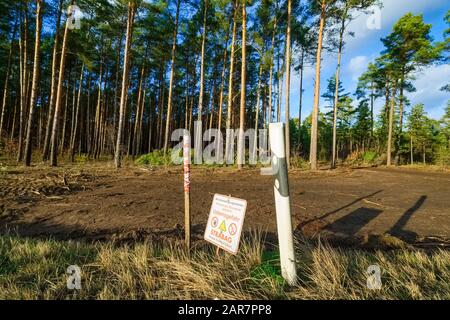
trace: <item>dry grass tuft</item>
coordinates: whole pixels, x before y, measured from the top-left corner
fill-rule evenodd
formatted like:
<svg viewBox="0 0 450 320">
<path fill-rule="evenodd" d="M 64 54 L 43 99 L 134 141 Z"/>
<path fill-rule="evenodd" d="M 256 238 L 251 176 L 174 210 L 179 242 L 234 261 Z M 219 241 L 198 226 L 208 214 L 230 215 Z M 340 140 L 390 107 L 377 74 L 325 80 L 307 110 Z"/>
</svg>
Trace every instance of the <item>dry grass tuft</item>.
<svg viewBox="0 0 450 320">
<path fill-rule="evenodd" d="M 235 257 L 222 252 L 217 256 L 212 246 L 198 246 L 189 253 L 179 243 L 171 242 L 155 244 L 147 243 L 119 246 L 109 243 L 86 244 L 81 242 L 25 239 L 14 236 L 0 236 L 0 299 L 427 299 L 450 299 L 450 252 L 441 250 L 430 252 L 418 250 L 399 250 L 370 252 L 350 249 L 332 248 L 324 244 L 314 245 L 302 238 L 296 243 L 297 251 L 299 285 L 293 288 L 287 287 L 281 277 L 276 251 L 264 251 L 263 236 L 260 232 L 255 232 L 252 237 L 243 240 L 239 254 Z M 66 288 L 66 270 L 69 265 L 79 265 L 82 271 L 82 290 L 71 291 Z M 368 266 L 378 264 L 382 271 L 382 290 L 369 290 L 366 286 Z"/>
</svg>

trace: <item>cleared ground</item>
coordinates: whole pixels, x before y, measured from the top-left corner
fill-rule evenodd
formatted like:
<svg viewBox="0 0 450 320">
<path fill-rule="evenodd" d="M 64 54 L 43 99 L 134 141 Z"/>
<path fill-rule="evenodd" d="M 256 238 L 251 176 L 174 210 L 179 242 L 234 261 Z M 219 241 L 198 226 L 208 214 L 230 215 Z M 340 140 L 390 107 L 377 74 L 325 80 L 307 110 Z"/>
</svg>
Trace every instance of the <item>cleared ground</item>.
<svg viewBox="0 0 450 320">
<path fill-rule="evenodd" d="M 160 169 L 156 170 L 133 167 L 117 171 L 105 164 L 100 166 L 75 166 L 59 168 L 54 170 L 44 167 L 30 169 L 10 168 L 0 174 L 0 232 L 5 233 L 12 230 L 22 236 L 54 237 L 58 239 L 121 239 L 126 240 L 182 237 L 183 228 L 183 196 L 182 175 L 179 168 Z M 438 244 L 448 246 L 450 237 L 450 173 L 433 172 L 396 168 L 362 168 L 320 172 L 291 171 L 290 176 L 291 195 L 293 208 L 293 223 L 296 231 L 310 237 L 325 237 L 331 240 L 367 242 L 371 235 L 390 234 L 405 241 L 419 245 Z M 276 236 L 276 225 L 271 177 L 259 175 L 259 170 L 253 169 L 236 170 L 232 168 L 194 168 L 192 174 L 192 204 L 194 239 L 201 240 L 214 193 L 228 194 L 248 200 L 248 207 L 245 223 L 245 230 L 258 228 L 268 232 L 268 238 Z"/>
</svg>

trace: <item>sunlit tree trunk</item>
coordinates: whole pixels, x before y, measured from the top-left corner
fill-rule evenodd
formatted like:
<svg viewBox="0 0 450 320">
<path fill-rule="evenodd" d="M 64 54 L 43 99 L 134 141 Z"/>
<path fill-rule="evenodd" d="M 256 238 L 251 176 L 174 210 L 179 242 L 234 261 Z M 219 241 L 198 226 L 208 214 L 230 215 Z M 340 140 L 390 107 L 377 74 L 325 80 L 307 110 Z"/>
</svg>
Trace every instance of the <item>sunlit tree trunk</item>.
<svg viewBox="0 0 450 320">
<path fill-rule="evenodd" d="M 395 100 L 396 94 L 396 83 L 395 81 L 393 86 L 392 93 L 392 94 L 389 112 L 389 122 L 388 135 L 387 156 L 387 166 L 391 166 L 392 146 L 392 140 L 394 121 Z"/>
<path fill-rule="evenodd" d="M 272 122 L 273 106 L 273 78 L 274 58 L 275 42 L 275 38 L 277 27 L 277 17 L 275 12 L 273 29 L 271 43 L 271 56 L 269 72 L 269 109 L 268 122 Z"/>
<path fill-rule="evenodd" d="M 135 120 L 134 135 L 133 133 L 134 137 L 132 148 L 132 154 L 134 157 L 137 153 L 137 138 L 139 130 L 139 125 L 140 119 L 141 109 L 143 94 L 143 85 L 145 73 L 145 68 L 142 64 L 138 88 L 138 96 L 136 112 Z"/>
<path fill-rule="evenodd" d="M 346 4 L 344 12 L 341 19 L 341 26 L 339 34 L 339 43 L 338 52 L 337 67 L 335 77 L 335 91 L 334 95 L 333 118 L 333 131 L 332 150 L 331 169 L 334 169 L 336 166 L 336 155 L 337 123 L 337 118 L 339 99 L 339 84 L 340 78 L 341 60 L 343 45 L 343 40 L 345 29 L 345 25 L 347 13 L 348 8 Z"/>
<path fill-rule="evenodd" d="M 215 104 L 214 102 L 216 94 L 216 90 L 217 72 L 217 65 L 214 66 L 213 77 L 213 81 L 212 83 L 210 93 L 211 91 L 210 100 L 210 111 L 209 124 L 208 129 L 212 129 L 213 121 L 214 121 L 215 109 Z M 211 139 L 211 133 L 210 131 L 209 140 Z"/>
<path fill-rule="evenodd" d="M 246 0 L 243 0 L 242 7 L 242 39 L 241 74 L 241 86 L 240 109 L 240 122 L 239 126 L 238 147 L 237 153 L 238 165 L 238 169 L 241 169 L 243 164 L 245 161 L 245 144 L 244 137 L 245 115 L 246 91 L 246 36 Z"/>
<path fill-rule="evenodd" d="M 373 143 L 374 125 L 374 84 L 372 80 L 371 85 L 370 104 L 370 114 L 371 120 L 370 118 L 371 124 L 371 128 L 369 142 L 369 148 L 371 147 Z"/>
<path fill-rule="evenodd" d="M 116 168 L 121 168 L 121 158 L 123 135 L 123 130 L 126 110 L 126 106 L 128 86 L 130 52 L 129 53 L 130 49 L 132 40 L 133 27 L 136 5 L 133 0 L 128 3 L 128 9 L 127 28 L 125 49 L 124 60 L 124 65 L 122 81 L 121 98 L 120 103 L 119 124 L 116 143 L 115 154 L 115 164 Z"/>
<path fill-rule="evenodd" d="M 149 154 L 152 150 L 152 139 L 154 114 L 153 110 L 155 109 L 153 108 L 152 107 L 152 96 L 150 92 L 149 99 L 149 108 L 148 112 L 149 112 L 148 124 L 149 128 L 148 133 L 148 152 Z"/>
<path fill-rule="evenodd" d="M 269 113 L 267 109 L 268 108 L 267 97 L 268 87 L 266 82 L 264 85 L 262 100 L 263 119 L 263 128 L 266 129 L 267 129 L 268 115 Z"/>
<path fill-rule="evenodd" d="M 8 60 L 7 65 L 3 92 L 2 105 L 0 117 L 0 140 L 2 135 L 4 126 L 4 121 L 6 109 L 7 99 L 9 92 L 9 81 L 11 70 L 11 63 L 13 51 L 13 48 L 17 30 L 18 23 L 18 19 L 16 18 L 14 25 L 10 43 L 10 48 L 8 56 Z"/>
<path fill-rule="evenodd" d="M 103 57 L 100 62 L 99 79 L 98 87 L 97 92 L 97 105 L 96 103 L 93 131 L 94 129 L 93 135 L 91 138 L 91 143 L 93 147 L 92 150 L 92 154 L 94 158 L 96 158 L 98 147 L 99 132 L 100 122 L 100 115 L 102 103 L 102 94 L 103 72 Z"/>
<path fill-rule="evenodd" d="M 423 148 L 423 163 L 425 166 L 426 162 L 426 147 L 424 143 Z"/>
<path fill-rule="evenodd" d="M 230 28 L 228 27 L 227 35 L 225 43 L 225 47 L 223 55 L 223 60 L 222 64 L 223 64 L 222 68 L 221 79 L 221 84 L 219 96 L 219 104 L 218 117 L 217 130 L 221 130 L 222 126 L 223 106 L 224 91 L 225 85 L 225 81 L 226 65 L 228 49 L 228 44 L 229 38 Z M 231 20 L 229 23 L 230 24 Z"/>
<path fill-rule="evenodd" d="M 78 130 L 79 122 L 79 116 L 80 104 L 82 89 L 84 72 L 84 68 L 85 66 L 83 62 L 81 69 L 79 83 L 78 93 L 77 98 L 75 115 L 73 133 L 72 131 L 70 146 L 70 154 L 71 160 L 73 163 L 74 159 L 75 147 L 75 142 Z"/>
<path fill-rule="evenodd" d="M 23 20 L 20 43 L 20 55 L 21 63 L 20 61 L 21 83 L 21 99 L 19 119 L 18 149 L 17 158 L 18 163 L 22 160 L 23 150 L 23 138 L 25 119 L 25 114 L 28 105 L 27 101 L 28 93 L 27 95 L 28 77 L 28 59 L 27 55 L 28 47 L 27 45 L 28 41 L 28 1 L 25 1 L 24 4 Z"/>
<path fill-rule="evenodd" d="M 198 112 L 198 121 L 202 121 L 203 100 L 204 92 L 204 73 L 205 55 L 206 35 L 207 31 L 206 27 L 207 17 L 207 8 L 208 2 L 209 1 L 205 0 L 204 5 L 203 29 L 201 55 L 200 80 L 200 91 L 199 95 Z"/>
<path fill-rule="evenodd" d="M 234 0 L 233 5 L 233 26 L 231 46 L 230 53 L 230 60 L 228 88 L 227 110 L 226 129 L 226 140 L 225 155 L 225 159 L 229 159 L 230 148 L 230 144 L 234 142 L 229 140 L 233 139 L 231 132 L 232 115 L 233 99 L 233 84 L 234 68 L 235 46 L 236 37 L 237 29 L 237 4 Z"/>
<path fill-rule="evenodd" d="M 137 155 L 141 154 L 142 148 L 143 119 L 144 111 L 145 107 L 146 93 L 145 82 L 142 96 L 143 94 L 141 105 L 139 117 L 138 128 L 136 146 L 137 144 L 136 151 Z"/>
<path fill-rule="evenodd" d="M 303 93 L 303 83 L 304 63 L 304 49 L 301 50 L 300 67 L 300 74 L 299 95 L 299 104 L 298 125 L 299 129 L 298 132 L 298 141 L 299 151 L 300 153 L 301 143 L 301 135 L 302 117 L 302 113 Z"/>
<path fill-rule="evenodd" d="M 117 137 L 117 125 L 116 127 L 117 122 L 117 118 L 119 99 L 120 101 L 119 89 L 120 81 L 119 83 L 120 75 L 121 49 L 123 40 L 124 30 L 121 28 L 119 40 L 117 44 L 116 61 L 115 87 L 114 97 L 113 110 L 113 138 L 116 139 Z"/>
<path fill-rule="evenodd" d="M 163 87 L 164 83 L 165 67 L 165 62 L 161 60 L 159 74 L 157 100 L 155 104 L 156 112 L 157 113 L 156 120 L 155 144 L 155 147 L 157 148 L 161 147 L 159 145 L 161 128 L 162 118 L 163 115 L 162 110 L 163 106 L 162 105 Z"/>
<path fill-rule="evenodd" d="M 41 104 L 40 102 L 41 107 L 39 109 L 39 119 L 38 124 L 37 141 L 37 148 L 40 149 L 41 149 L 42 136 L 43 118 L 44 112 L 42 105 L 42 98 L 43 100 L 42 93 L 42 86 L 39 91 L 40 91 L 40 95 L 39 93 L 40 99 Z"/>
<path fill-rule="evenodd" d="M 405 79 L 404 70 L 401 71 L 401 72 L 399 88 L 399 125 L 398 136 L 397 138 L 395 152 L 396 152 L 395 161 L 397 165 L 400 159 L 400 150 L 403 140 L 403 135 L 402 137 L 403 129 L 404 107 L 404 85 Z"/>
<path fill-rule="evenodd" d="M 177 5 L 175 23 L 173 34 L 172 54 L 171 57 L 171 68 L 169 84 L 168 102 L 166 122 L 165 132 L 164 147 L 164 154 L 166 154 L 168 146 L 169 140 L 169 130 L 170 122 L 172 114 L 172 105 L 173 87 L 175 68 L 175 55 L 176 51 L 177 39 L 179 19 L 179 15 L 181 0 L 177 0 Z M 203 49 L 204 44 L 203 43 L 202 48 L 203 48 L 202 54 L 204 54 L 204 47 Z M 206 8 L 205 10 L 205 20 L 206 18 Z M 206 29 L 205 32 L 204 38 L 206 35 Z"/>
<path fill-rule="evenodd" d="M 52 133 L 51 138 L 51 154 L 50 156 L 51 166 L 57 166 L 58 148 L 58 120 L 60 112 L 61 107 L 61 103 L 63 92 L 63 86 L 65 65 L 67 46 L 67 41 L 69 33 L 69 24 L 67 20 L 66 22 L 65 29 L 63 39 L 60 62 L 59 75 L 57 90 L 55 105 L 55 111 L 53 119 Z M 70 15 L 67 19 L 71 19 Z"/>
<path fill-rule="evenodd" d="M 91 152 L 91 139 L 90 141 L 91 133 L 91 89 L 92 83 L 91 79 L 91 75 L 90 72 L 87 81 L 87 93 L 86 114 L 86 132 L 85 139 L 86 147 L 86 151 L 89 155 Z"/>
<path fill-rule="evenodd" d="M 264 54 L 262 52 L 261 57 L 261 59 L 259 65 L 258 82 L 257 91 L 257 95 L 255 111 L 255 129 L 254 142 L 253 140 L 254 145 L 252 157 L 252 159 L 256 160 L 257 152 L 257 140 L 258 134 L 259 114 L 260 108 L 261 88 L 262 77 L 263 65 L 263 58 Z"/>
<path fill-rule="evenodd" d="M 63 126 L 61 136 L 60 149 L 60 153 L 62 157 L 64 153 L 65 140 L 66 134 L 66 132 L 67 118 L 69 110 L 68 111 L 68 106 L 70 87 L 70 79 L 69 80 L 67 84 L 65 98 L 64 114 L 63 117 Z M 69 72 L 70 77 L 71 77 L 71 72 Z"/>
<path fill-rule="evenodd" d="M 286 80 L 285 115 L 285 119 L 286 125 L 285 129 L 286 151 L 286 156 L 287 166 L 289 170 L 290 164 L 290 128 L 289 124 L 290 114 L 290 88 L 291 50 L 291 0 L 288 0 L 288 9 L 286 39 Z"/>
<path fill-rule="evenodd" d="M 19 106 L 18 108 L 18 106 L 20 98 L 16 98 L 14 104 L 14 112 L 12 122 L 10 136 L 10 140 L 12 144 L 12 140 L 13 142 L 16 126 L 17 114 Z"/>
<path fill-rule="evenodd" d="M 34 110 L 36 105 L 38 84 L 38 80 L 40 67 L 39 63 L 40 53 L 41 31 L 42 27 L 42 7 L 43 3 L 42 0 L 36 0 L 36 27 L 34 56 L 32 81 L 31 96 L 29 111 L 27 130 L 26 137 L 26 143 L 24 155 L 24 165 L 29 167 L 31 163 L 32 145 L 32 137 L 31 135 L 33 127 Z"/>
<path fill-rule="evenodd" d="M 310 156 L 311 170 L 317 170 L 317 153 L 318 123 L 319 109 L 320 87 L 321 60 L 323 36 L 326 16 L 326 2 L 322 0 L 321 5 L 321 10 L 320 23 L 318 35 L 318 41 L 316 61 L 315 89 L 314 94 L 314 103 L 312 117 L 311 135 Z"/>
<path fill-rule="evenodd" d="M 157 140 L 158 145 L 158 149 L 161 149 L 163 141 L 163 126 L 164 114 L 165 94 L 165 66 L 162 80 L 163 79 L 162 83 L 160 99 L 159 106 L 159 115 L 160 113 L 158 128 L 159 126 L 158 135 L 158 142 Z"/>
<path fill-rule="evenodd" d="M 58 81 L 57 76 L 57 59 L 60 28 L 61 21 L 63 0 L 60 0 L 59 4 L 55 35 L 52 58 L 51 82 L 50 89 L 49 106 L 48 110 L 46 128 L 44 140 L 43 155 L 43 161 L 47 160 L 49 155 L 50 144 L 51 132 L 54 114 L 54 108 Z"/>
<path fill-rule="evenodd" d="M 280 52 L 281 42 L 278 48 L 278 68 L 277 72 L 278 80 L 278 87 L 277 92 L 278 96 L 277 101 L 277 122 L 281 122 L 281 105 L 283 92 L 283 88 L 285 65 L 285 61 L 283 61 L 281 67 L 280 66 L 280 59 L 281 55 Z M 284 42 L 284 56 L 286 56 L 286 42 Z"/>
</svg>

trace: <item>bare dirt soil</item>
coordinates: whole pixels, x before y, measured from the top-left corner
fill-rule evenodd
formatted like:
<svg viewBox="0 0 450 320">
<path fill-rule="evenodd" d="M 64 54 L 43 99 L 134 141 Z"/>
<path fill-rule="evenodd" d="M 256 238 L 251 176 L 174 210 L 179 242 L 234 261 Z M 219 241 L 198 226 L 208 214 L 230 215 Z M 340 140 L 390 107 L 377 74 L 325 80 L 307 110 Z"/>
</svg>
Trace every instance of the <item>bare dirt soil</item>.
<svg viewBox="0 0 450 320">
<path fill-rule="evenodd" d="M 100 166 L 66 167 L 55 169 L 40 167 L 29 169 L 18 167 L 0 174 L 0 233 L 15 232 L 22 236 L 49 237 L 61 239 L 111 240 L 169 237 L 182 237 L 184 216 L 183 179 L 180 168 L 159 169 L 155 170 L 133 167 L 117 171 L 105 164 Z M 440 244 L 448 247 L 450 243 L 450 173 L 413 170 L 401 168 L 363 168 L 313 172 L 292 170 L 289 177 L 293 212 L 293 224 L 296 231 L 310 237 L 320 237 L 343 242 L 350 241 L 367 242 L 372 236 L 388 234 L 412 244 Z M 214 194 L 218 193 L 246 199 L 248 207 L 244 226 L 246 230 L 259 229 L 268 232 L 269 237 L 276 235 L 276 220 L 271 176 L 261 176 L 258 169 L 245 169 L 240 171 L 230 168 L 192 168 L 192 205 L 194 239 L 201 240 Z"/>
</svg>

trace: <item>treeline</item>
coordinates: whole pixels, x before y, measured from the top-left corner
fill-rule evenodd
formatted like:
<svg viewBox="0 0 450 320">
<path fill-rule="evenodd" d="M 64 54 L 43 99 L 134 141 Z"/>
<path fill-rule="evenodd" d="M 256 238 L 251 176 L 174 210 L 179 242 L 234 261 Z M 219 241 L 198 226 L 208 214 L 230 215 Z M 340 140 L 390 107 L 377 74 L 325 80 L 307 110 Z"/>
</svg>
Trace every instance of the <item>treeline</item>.
<svg viewBox="0 0 450 320">
<path fill-rule="evenodd" d="M 450 10 L 444 18 L 449 27 L 444 33 L 444 41 L 434 43 L 430 33 L 432 26 L 424 23 L 422 16 L 408 13 L 394 24 L 391 34 L 381 39 L 385 48 L 374 62 L 369 64 L 367 70 L 360 76 L 356 90 L 353 94 L 345 91 L 340 81 L 336 86 L 339 73 L 329 79 L 327 89 L 322 96 L 328 103 L 325 108 L 329 107 L 330 112 L 320 113 L 319 118 L 320 156 L 323 160 L 331 157 L 331 166 L 335 164 L 337 157 L 344 159 L 348 157 L 363 156 L 366 151 L 376 152 L 387 165 L 420 162 L 450 165 L 450 99 L 441 119 L 435 120 L 427 117 L 423 104 L 411 106 L 407 94 L 416 91 L 413 82 L 418 71 L 433 64 L 439 65 L 448 64 L 450 47 Z M 308 147 L 311 123 L 311 119 L 307 118 L 299 129 L 298 122 L 290 125 L 299 131 L 299 148 L 303 144 Z M 383 108 L 378 115 L 373 114 L 377 100 L 383 101 Z M 450 85 L 446 85 L 439 90 L 450 92 Z"/>
<path fill-rule="evenodd" d="M 431 26 L 424 23 L 422 17 L 409 14 L 396 23 L 390 35 L 383 39 L 385 50 L 360 78 L 357 93 L 346 93 L 340 78 L 341 58 L 345 51 L 345 39 L 349 22 L 358 14 L 382 3 L 375 0 L 262 0 L 258 1 L 230 0 L 109 1 L 105 0 L 23 0 L 15 2 L 0 0 L 0 56 L 4 63 L 0 66 L 2 90 L 0 132 L 2 147 L 17 156 L 17 161 L 30 166 L 33 150 L 35 156 L 56 166 L 61 155 L 74 160 L 77 154 L 85 154 L 94 159 L 113 156 L 116 166 L 120 167 L 123 156 L 135 156 L 161 149 L 165 152 L 171 147 L 170 134 L 176 128 L 193 129 L 194 121 L 201 121 L 204 128 L 236 129 L 267 128 L 269 122 L 292 119 L 286 131 L 288 160 L 293 155 L 309 158 L 312 169 L 317 169 L 318 160 L 331 160 L 331 165 L 353 153 L 371 150 L 387 154 L 387 163 L 404 162 L 420 155 L 430 160 L 436 160 L 437 149 L 444 154 L 449 150 L 449 111 L 441 123 L 427 119 L 421 106 L 413 107 L 409 117 L 405 116 L 410 109 L 407 94 L 414 90 L 412 80 L 415 72 L 431 64 L 448 63 L 449 31 L 445 32 L 445 42 L 435 43 L 430 35 Z M 313 113 L 306 119 L 302 119 L 303 71 L 308 65 L 316 68 Z M 321 63 L 323 52 L 337 52 L 336 73 L 328 82 L 324 97 L 329 105 L 319 106 L 321 91 Z M 300 74 L 300 96 L 298 106 L 289 105 L 292 72 Z M 377 99 L 384 99 L 386 108 L 378 115 L 374 115 L 374 105 Z M 292 108 L 298 108 L 298 119 L 290 117 Z M 245 145 L 244 136 L 239 134 L 237 146 Z"/>
</svg>

